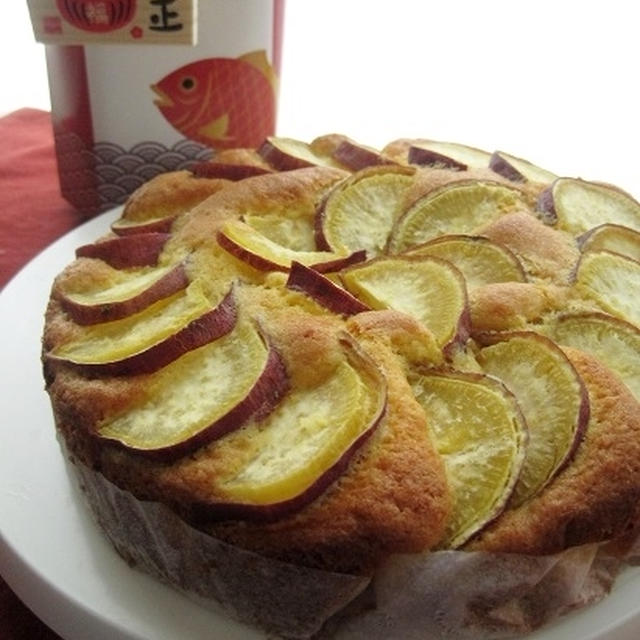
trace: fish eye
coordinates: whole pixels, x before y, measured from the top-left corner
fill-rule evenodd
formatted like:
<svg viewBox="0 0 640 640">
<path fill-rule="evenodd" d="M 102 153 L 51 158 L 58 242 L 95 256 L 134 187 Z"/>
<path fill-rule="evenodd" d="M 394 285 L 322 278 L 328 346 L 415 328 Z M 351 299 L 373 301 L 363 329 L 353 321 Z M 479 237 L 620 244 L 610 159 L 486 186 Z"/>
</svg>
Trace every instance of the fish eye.
<svg viewBox="0 0 640 640">
<path fill-rule="evenodd" d="M 182 89 L 189 92 L 196 88 L 196 81 L 193 77 L 189 76 L 182 78 L 180 85 Z"/>
</svg>

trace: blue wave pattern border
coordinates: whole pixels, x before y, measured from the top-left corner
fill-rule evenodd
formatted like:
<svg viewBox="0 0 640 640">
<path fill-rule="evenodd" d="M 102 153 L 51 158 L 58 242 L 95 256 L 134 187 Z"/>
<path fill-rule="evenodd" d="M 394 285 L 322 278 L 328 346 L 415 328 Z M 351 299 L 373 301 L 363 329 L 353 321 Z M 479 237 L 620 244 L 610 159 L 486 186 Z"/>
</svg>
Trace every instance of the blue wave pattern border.
<svg viewBox="0 0 640 640">
<path fill-rule="evenodd" d="M 98 142 L 88 149 L 79 136 L 70 132 L 56 133 L 56 147 L 62 194 L 80 210 L 104 210 L 124 204 L 131 193 L 151 179 L 164 172 L 189 169 L 199 162 L 210 159 L 214 153 L 212 149 L 189 139 L 183 139 L 168 147 L 158 142 L 150 141 L 139 142 L 129 149 L 110 142 Z"/>
<path fill-rule="evenodd" d="M 93 147 L 94 169 L 98 182 L 97 187 L 101 203 L 105 205 L 121 205 L 133 191 L 152 178 L 164 172 L 191 168 L 195 163 L 211 158 L 212 150 L 185 138 L 169 148 L 157 142 L 144 142 L 136 144 L 130 151 L 112 143 L 98 143 Z"/>
</svg>

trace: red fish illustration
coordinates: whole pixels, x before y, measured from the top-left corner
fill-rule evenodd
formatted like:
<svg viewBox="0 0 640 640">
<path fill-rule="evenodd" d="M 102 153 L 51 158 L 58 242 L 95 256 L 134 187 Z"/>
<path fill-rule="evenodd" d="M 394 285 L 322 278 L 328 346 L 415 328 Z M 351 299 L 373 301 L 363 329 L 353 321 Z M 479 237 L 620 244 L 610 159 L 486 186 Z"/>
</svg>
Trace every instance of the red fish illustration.
<svg viewBox="0 0 640 640">
<path fill-rule="evenodd" d="M 256 147 L 268 136 L 274 134 L 276 111 L 276 74 L 268 62 L 264 50 L 249 53 L 237 58 L 212 58 L 199 60 L 183 66 L 167 75 L 151 88 L 158 97 L 154 102 L 171 125 L 188 138 L 216 149 L 238 147 Z"/>
</svg>

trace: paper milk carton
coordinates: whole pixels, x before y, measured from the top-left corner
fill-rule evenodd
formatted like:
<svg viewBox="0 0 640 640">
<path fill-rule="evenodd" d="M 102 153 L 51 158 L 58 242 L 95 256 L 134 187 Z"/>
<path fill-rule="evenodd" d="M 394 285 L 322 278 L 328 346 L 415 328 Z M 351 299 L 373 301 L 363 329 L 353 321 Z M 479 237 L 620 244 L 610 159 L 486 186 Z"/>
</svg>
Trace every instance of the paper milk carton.
<svg viewBox="0 0 640 640">
<path fill-rule="evenodd" d="M 57 159 L 62 193 L 78 210 L 90 214 L 122 204 L 133 190 L 161 172 L 187 168 L 225 148 L 258 146 L 266 136 L 275 133 L 284 0 L 28 0 L 35 37 L 45 43 Z"/>
</svg>

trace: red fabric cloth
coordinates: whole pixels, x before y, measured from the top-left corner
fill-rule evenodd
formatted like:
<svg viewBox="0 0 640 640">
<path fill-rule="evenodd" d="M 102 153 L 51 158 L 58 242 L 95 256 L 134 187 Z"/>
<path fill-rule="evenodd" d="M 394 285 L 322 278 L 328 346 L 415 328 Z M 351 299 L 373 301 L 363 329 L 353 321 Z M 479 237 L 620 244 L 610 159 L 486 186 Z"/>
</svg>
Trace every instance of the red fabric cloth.
<svg viewBox="0 0 640 640">
<path fill-rule="evenodd" d="M 50 113 L 33 109 L 22 109 L 0 118 L 0 138 L 4 149 L 0 157 L 0 289 L 24 265 L 39 252 L 69 230 L 85 220 L 62 197 L 59 190 Z M 41 622 L 17 597 L 0 577 L 0 639 L 5 640 L 60 640 L 58 636 Z"/>
<path fill-rule="evenodd" d="M 63 640 L 52 631 L 41 621 L 21 602 L 4 581 L 0 578 L 0 639 L 5 640 Z"/>
<path fill-rule="evenodd" d="M 85 220 L 61 195 L 58 180 L 50 113 L 40 110 L 25 108 L 0 118 L 0 138 L 3 148 L 0 158 L 0 288 L 4 286 L 13 275 L 36 255 L 59 237 Z"/>
</svg>

